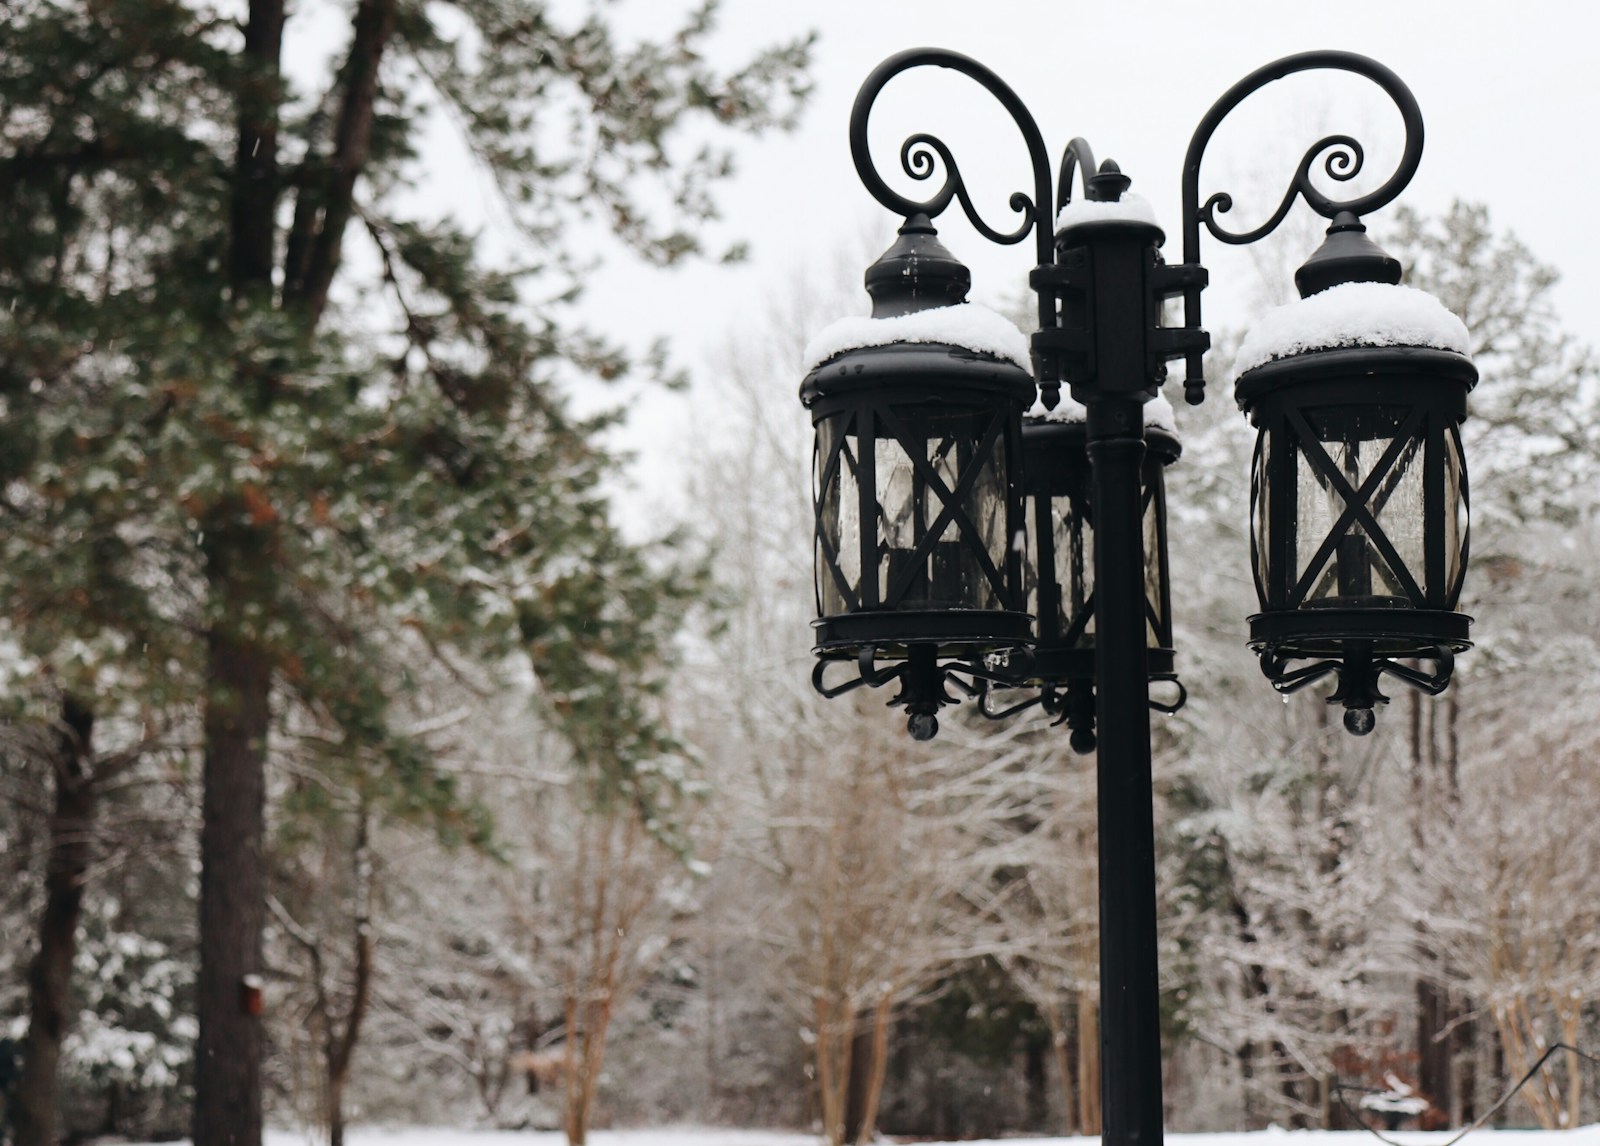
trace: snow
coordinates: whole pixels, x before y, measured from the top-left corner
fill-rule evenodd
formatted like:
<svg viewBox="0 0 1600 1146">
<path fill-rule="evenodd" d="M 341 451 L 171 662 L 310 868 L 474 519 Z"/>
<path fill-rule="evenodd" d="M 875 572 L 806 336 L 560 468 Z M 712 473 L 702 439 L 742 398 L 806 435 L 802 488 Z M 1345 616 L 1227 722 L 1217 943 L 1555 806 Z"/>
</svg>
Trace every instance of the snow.
<svg viewBox="0 0 1600 1146">
<path fill-rule="evenodd" d="M 1075 424 L 1085 422 L 1087 415 L 1086 408 L 1071 396 L 1067 387 L 1062 386 L 1059 403 L 1053 410 L 1047 410 L 1039 398 L 1027 412 L 1027 417 L 1058 423 Z M 1144 405 L 1144 422 L 1146 426 L 1152 426 L 1176 434 L 1175 410 L 1164 395 L 1158 393 L 1156 397 Z"/>
<path fill-rule="evenodd" d="M 1399 346 L 1432 348 L 1467 353 L 1470 339 L 1464 323 L 1431 295 L 1413 288 L 1379 283 L 1346 283 L 1270 311 L 1253 326 L 1242 343 L 1234 369 L 1239 374 L 1270 361 L 1309 351 L 1356 346 Z"/>
<path fill-rule="evenodd" d="M 590 1146 L 819 1146 L 819 1135 L 780 1131 L 673 1128 L 590 1132 Z M 565 1135 L 556 1131 L 478 1131 L 454 1129 L 352 1127 L 346 1137 L 351 1146 L 565 1146 Z M 1260 1132 L 1169 1133 L 1164 1136 L 1168 1146 L 1373 1146 L 1379 1139 L 1362 1131 L 1287 1131 L 1274 1127 Z M 1479 1130 L 1467 1142 L 1488 1146 L 1600 1146 L 1600 1124 L 1569 1131 Z M 1048 1137 L 965 1142 L 962 1146 L 1098 1146 L 1098 1137 Z M 1384 1135 L 1390 1140 L 1409 1146 L 1446 1146 L 1457 1133 L 1402 1131 Z M 265 1146 L 305 1146 L 326 1138 L 285 1131 L 268 1131 Z"/>
<path fill-rule="evenodd" d="M 1079 424 L 1087 420 L 1087 409 L 1072 397 L 1067 386 L 1063 385 L 1059 392 L 1059 401 L 1054 409 L 1046 409 L 1041 398 L 1036 398 L 1034 404 L 1026 413 L 1026 417 L 1064 424 Z"/>
<path fill-rule="evenodd" d="M 1394 1073 L 1385 1073 L 1384 1082 L 1390 1089 L 1386 1092 L 1363 1095 L 1359 1103 L 1361 1109 L 1407 1116 L 1419 1115 L 1429 1109 L 1430 1102 L 1414 1093 L 1413 1088 L 1402 1081 Z"/>
<path fill-rule="evenodd" d="M 566 1135 L 559 1131 L 502 1131 L 415 1127 L 385 1129 L 373 1127 L 351 1127 L 345 1139 L 350 1146 L 566 1146 Z M 819 1136 L 795 1132 L 686 1128 L 665 1129 L 597 1130 L 588 1133 L 589 1146 L 818 1146 Z M 285 1131 L 268 1131 L 264 1146 L 303 1146 L 326 1139 Z"/>
<path fill-rule="evenodd" d="M 1160 228 L 1153 209 L 1147 200 L 1135 193 L 1125 192 L 1118 201 L 1072 200 L 1063 205 L 1056 218 L 1057 233 L 1067 228 L 1112 223 L 1137 222 Z"/>
<path fill-rule="evenodd" d="M 1016 325 L 998 313 L 978 304 L 960 303 L 887 318 L 849 317 L 837 320 L 815 335 L 805 347 L 803 371 L 807 372 L 831 358 L 852 349 L 912 342 L 937 343 L 961 348 L 1010 361 L 1032 373 L 1028 341 Z"/>
<path fill-rule="evenodd" d="M 954 346 L 1007 360 L 1032 373 L 1028 339 L 1013 322 L 981 304 L 963 303 L 888 318 L 848 317 L 832 322 L 809 341 L 804 351 L 802 370 L 807 373 L 832 358 L 849 350 L 907 342 L 923 342 Z M 1087 417 L 1084 407 L 1073 399 L 1064 385 L 1056 408 L 1048 411 L 1037 398 L 1027 415 L 1055 422 L 1080 423 Z M 1164 395 L 1159 394 L 1145 406 L 1145 424 L 1176 433 L 1174 409 Z"/>
</svg>

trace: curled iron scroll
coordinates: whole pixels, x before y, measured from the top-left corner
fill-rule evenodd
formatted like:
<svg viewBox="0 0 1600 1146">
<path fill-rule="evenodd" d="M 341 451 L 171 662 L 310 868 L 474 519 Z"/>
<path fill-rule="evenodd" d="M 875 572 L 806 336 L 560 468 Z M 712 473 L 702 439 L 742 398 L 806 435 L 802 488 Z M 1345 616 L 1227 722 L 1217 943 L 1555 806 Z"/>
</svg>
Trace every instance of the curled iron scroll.
<svg viewBox="0 0 1600 1146">
<path fill-rule="evenodd" d="M 1080 172 L 1086 198 L 1088 198 L 1088 182 L 1098 169 L 1092 149 L 1088 142 L 1081 137 L 1074 137 L 1069 143 L 1063 154 L 1059 169 L 1056 196 L 1057 210 L 1063 208 L 1072 200 L 1072 186 L 1074 175 Z"/>
<path fill-rule="evenodd" d="M 1199 263 L 1199 230 L 1202 222 L 1214 237 L 1229 244 L 1246 244 L 1265 236 L 1280 224 L 1299 196 L 1316 212 L 1329 219 L 1342 210 L 1361 216 L 1384 206 L 1398 196 L 1412 178 L 1420 162 L 1424 135 L 1420 109 L 1411 91 L 1393 71 L 1369 57 L 1343 51 L 1314 51 L 1286 57 L 1258 69 L 1234 85 L 1212 106 L 1195 131 L 1186 154 L 1183 177 L 1184 262 Z M 1233 206 L 1231 195 L 1215 193 L 1202 206 L 1199 201 L 1199 172 L 1205 149 L 1221 121 L 1244 99 L 1271 82 L 1299 72 L 1321 69 L 1351 72 L 1373 81 L 1392 99 L 1402 115 L 1406 140 L 1399 166 L 1386 182 L 1369 194 L 1336 201 L 1313 186 L 1310 175 L 1320 156 L 1325 174 L 1339 183 L 1349 181 L 1361 171 L 1365 156 L 1360 143 L 1348 135 L 1330 135 L 1316 142 L 1304 155 L 1280 204 L 1264 225 L 1245 232 L 1227 231 L 1215 219 Z"/>
<path fill-rule="evenodd" d="M 933 218 L 957 200 L 974 227 L 989 240 L 1004 245 L 1019 243 L 1035 232 L 1040 265 L 1050 262 L 1053 234 L 1049 222 L 1051 187 L 1048 159 L 1039 127 L 1016 94 L 988 68 L 963 54 L 943 49 L 921 48 L 900 52 L 882 62 L 866 79 L 856 97 L 850 120 L 850 140 L 853 160 L 863 184 L 879 203 L 903 217 L 921 212 Z M 1018 192 L 1010 196 L 1009 207 L 1023 217 L 1018 227 L 1008 232 L 991 227 L 976 210 L 950 148 L 934 135 L 918 132 L 907 139 L 900 149 L 901 169 L 914 180 L 930 180 L 941 165 L 945 175 L 943 182 L 929 198 L 919 201 L 902 196 L 887 185 L 871 160 L 867 128 L 870 111 L 879 93 L 892 78 L 909 69 L 927 65 L 950 68 L 975 80 L 998 99 L 1022 132 L 1032 166 L 1033 195 Z"/>
<path fill-rule="evenodd" d="M 1290 55 L 1259 68 L 1231 87 L 1209 110 L 1192 136 L 1184 162 L 1182 190 L 1183 261 L 1187 266 L 1200 267 L 1199 236 L 1202 222 L 1214 237 L 1229 244 L 1247 244 L 1270 234 L 1287 215 L 1296 198 L 1303 198 L 1313 210 L 1330 219 L 1341 210 L 1361 216 L 1388 204 L 1408 185 L 1420 162 L 1424 136 L 1421 112 L 1411 91 L 1393 71 L 1369 57 L 1347 52 L 1326 50 Z M 1199 201 L 1199 175 L 1204 152 L 1220 122 L 1243 100 L 1271 82 L 1299 72 L 1320 69 L 1346 71 L 1374 81 L 1393 100 L 1401 114 L 1405 129 L 1404 151 L 1395 172 L 1376 191 L 1346 200 L 1334 200 L 1313 186 L 1310 176 L 1318 158 L 1324 156 L 1323 171 L 1337 182 L 1347 182 L 1361 171 L 1365 156 L 1361 145 L 1349 135 L 1330 135 L 1318 141 L 1305 153 L 1283 198 L 1265 224 L 1244 232 L 1228 232 L 1215 217 L 1230 210 L 1234 200 L 1226 193 L 1213 194 L 1202 207 Z M 1201 350 L 1187 352 L 1186 399 L 1191 405 L 1200 402 L 1205 388 Z M 1202 330 L 1201 283 L 1184 288 L 1184 326 L 1191 330 Z"/>
</svg>

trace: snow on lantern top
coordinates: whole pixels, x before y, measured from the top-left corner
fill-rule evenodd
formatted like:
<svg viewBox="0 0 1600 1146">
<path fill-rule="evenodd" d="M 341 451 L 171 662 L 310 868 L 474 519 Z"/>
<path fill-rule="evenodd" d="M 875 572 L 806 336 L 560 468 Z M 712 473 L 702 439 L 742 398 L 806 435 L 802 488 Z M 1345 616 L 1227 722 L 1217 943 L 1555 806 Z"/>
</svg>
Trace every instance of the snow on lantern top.
<svg viewBox="0 0 1600 1146">
<path fill-rule="evenodd" d="M 1367 346 L 1419 347 L 1467 353 L 1470 339 L 1465 324 L 1430 294 L 1414 288 L 1378 282 L 1351 282 L 1337 285 L 1269 312 L 1253 325 L 1241 345 L 1235 365 L 1236 376 L 1274 360 L 1314 351 Z"/>
<path fill-rule="evenodd" d="M 1074 199 L 1064 204 L 1056 217 L 1057 232 L 1067 229 L 1102 224 L 1136 222 L 1160 229 L 1153 208 L 1147 200 L 1136 193 L 1124 192 L 1118 200 Z"/>
<path fill-rule="evenodd" d="M 1055 423 L 1075 424 L 1087 422 L 1087 409 L 1064 391 L 1060 396 L 1058 405 L 1053 409 L 1047 409 L 1041 399 L 1036 399 L 1031 408 L 1026 411 L 1026 418 Z M 1175 411 L 1165 395 L 1158 394 L 1144 406 L 1144 424 L 1176 435 Z"/>
<path fill-rule="evenodd" d="M 978 304 L 963 303 L 932 308 L 884 318 L 848 317 L 836 320 L 813 337 L 805 347 L 803 370 L 808 372 L 829 359 L 850 350 L 903 343 L 931 343 L 955 347 L 1007 360 L 1026 370 L 1032 370 L 1028 341 L 1015 324 L 996 312 Z"/>
</svg>

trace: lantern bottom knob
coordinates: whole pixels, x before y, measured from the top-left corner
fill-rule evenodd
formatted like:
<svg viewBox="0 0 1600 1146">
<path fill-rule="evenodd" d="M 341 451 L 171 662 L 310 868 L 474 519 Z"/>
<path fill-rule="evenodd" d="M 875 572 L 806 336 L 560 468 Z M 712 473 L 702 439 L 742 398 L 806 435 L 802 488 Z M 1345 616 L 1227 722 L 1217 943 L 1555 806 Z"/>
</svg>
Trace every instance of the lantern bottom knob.
<svg viewBox="0 0 1600 1146">
<path fill-rule="evenodd" d="M 1370 733 L 1374 729 L 1376 722 L 1375 713 L 1371 707 L 1365 708 L 1347 708 L 1344 714 L 1343 721 L 1346 730 L 1354 735 L 1364 736 Z"/>
<path fill-rule="evenodd" d="M 919 741 L 927 741 L 935 738 L 938 732 L 938 724 L 937 717 L 931 714 L 915 713 L 908 717 L 907 724 L 908 732 L 913 739 Z"/>
</svg>

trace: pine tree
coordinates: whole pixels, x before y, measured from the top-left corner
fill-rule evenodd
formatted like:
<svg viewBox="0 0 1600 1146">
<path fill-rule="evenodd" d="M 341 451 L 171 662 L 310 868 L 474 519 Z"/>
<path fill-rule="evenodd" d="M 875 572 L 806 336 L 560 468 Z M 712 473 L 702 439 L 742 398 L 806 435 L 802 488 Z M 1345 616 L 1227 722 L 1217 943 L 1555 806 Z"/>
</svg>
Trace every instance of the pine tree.
<svg viewBox="0 0 1600 1146">
<path fill-rule="evenodd" d="M 599 484 L 611 461 L 595 441 L 606 420 L 572 416 L 558 382 L 573 366 L 612 378 L 630 367 L 625 356 L 537 298 L 570 298 L 579 264 L 563 239 L 574 220 L 597 220 L 646 258 L 665 264 L 701 252 L 694 230 L 715 212 L 709 188 L 732 164 L 706 137 L 712 129 L 786 126 L 804 94 L 805 43 L 783 45 L 724 75 L 703 57 L 715 9 L 708 3 L 661 43 L 620 37 L 598 12 L 567 26 L 537 0 L 358 0 L 347 44 L 316 91 L 299 91 L 284 70 L 285 0 L 251 0 L 243 23 L 197 0 L 18 0 L 0 48 L 0 401 L 5 624 L 35 671 L 17 674 L 19 691 L 70 699 L 121 744 L 138 745 L 145 716 L 170 725 L 198 706 L 204 776 L 195 1142 L 259 1142 L 261 1025 L 241 1002 L 248 977 L 260 973 L 265 894 L 265 766 L 275 720 L 290 703 L 313 713 L 388 777 L 393 800 L 447 809 L 454 793 L 424 746 L 396 732 L 388 713 L 412 681 L 405 661 L 419 655 L 498 666 L 520 656 L 539 680 L 542 703 L 602 796 L 638 803 L 649 822 L 666 822 L 684 752 L 654 711 L 669 635 L 697 583 L 680 558 L 624 545 L 611 525 Z M 531 264 L 490 266 L 473 234 L 418 212 L 425 117 L 440 110 L 458 127 L 478 166 L 498 183 Z"/>
</svg>

